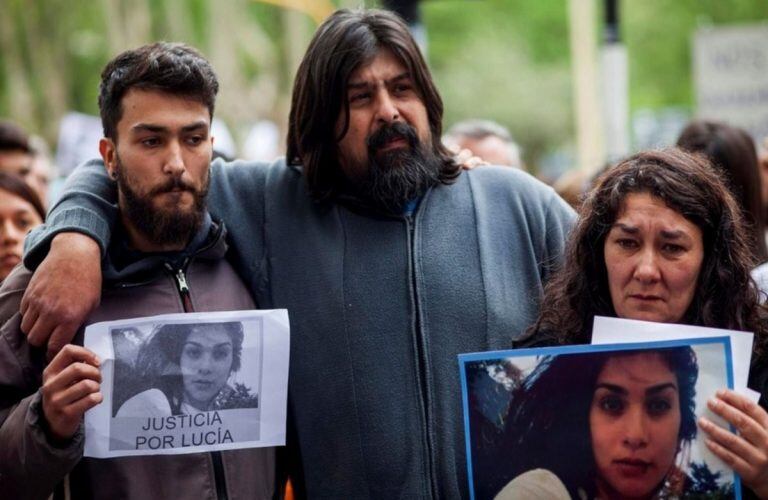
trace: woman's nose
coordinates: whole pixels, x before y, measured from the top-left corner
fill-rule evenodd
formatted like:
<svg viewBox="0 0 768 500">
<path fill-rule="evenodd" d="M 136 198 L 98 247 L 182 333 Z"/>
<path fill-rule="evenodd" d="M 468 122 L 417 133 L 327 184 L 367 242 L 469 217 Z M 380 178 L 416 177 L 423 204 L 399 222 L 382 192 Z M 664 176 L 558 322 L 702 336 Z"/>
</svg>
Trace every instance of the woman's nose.
<svg viewBox="0 0 768 500">
<path fill-rule="evenodd" d="M 212 366 L 212 359 L 210 355 L 205 354 L 200 358 L 197 369 L 201 373 L 207 373 L 211 372 Z"/>
<path fill-rule="evenodd" d="M 624 434 L 623 445 L 633 451 L 643 448 L 647 445 L 649 440 L 647 424 L 645 416 L 641 408 L 627 412 L 624 416 Z"/>
<path fill-rule="evenodd" d="M 634 277 L 635 279 L 644 283 L 651 283 L 660 280 L 660 272 L 658 262 L 658 257 L 655 251 L 651 249 L 639 252 L 636 258 L 638 259 L 634 272 Z"/>
<path fill-rule="evenodd" d="M 20 231 L 16 229 L 16 228 L 11 221 L 6 221 L 0 224 L 0 239 L 3 245 L 13 245 L 18 243 L 23 236 Z"/>
</svg>

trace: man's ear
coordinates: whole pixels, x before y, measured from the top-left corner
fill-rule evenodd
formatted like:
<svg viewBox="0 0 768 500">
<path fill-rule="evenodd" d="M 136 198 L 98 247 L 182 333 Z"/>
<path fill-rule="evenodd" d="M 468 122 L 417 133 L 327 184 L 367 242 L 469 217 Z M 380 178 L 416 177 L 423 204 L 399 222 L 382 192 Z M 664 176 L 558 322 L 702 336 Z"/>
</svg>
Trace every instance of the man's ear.
<svg viewBox="0 0 768 500">
<path fill-rule="evenodd" d="M 117 157 L 116 146 L 112 139 L 104 137 L 105 138 L 100 139 L 99 146 L 99 151 L 108 174 L 112 179 L 116 179 L 117 175 Z"/>
</svg>

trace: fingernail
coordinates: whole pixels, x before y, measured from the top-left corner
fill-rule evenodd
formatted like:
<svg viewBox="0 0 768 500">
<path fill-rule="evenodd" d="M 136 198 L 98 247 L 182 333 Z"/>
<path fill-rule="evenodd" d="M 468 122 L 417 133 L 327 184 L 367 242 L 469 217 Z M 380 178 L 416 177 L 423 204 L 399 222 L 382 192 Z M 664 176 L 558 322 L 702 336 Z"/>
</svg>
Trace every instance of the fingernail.
<svg viewBox="0 0 768 500">
<path fill-rule="evenodd" d="M 721 403 L 720 403 L 719 399 L 713 398 L 709 398 L 711 399 L 708 399 L 707 403 L 710 408 L 713 409 L 717 408 Z"/>
</svg>

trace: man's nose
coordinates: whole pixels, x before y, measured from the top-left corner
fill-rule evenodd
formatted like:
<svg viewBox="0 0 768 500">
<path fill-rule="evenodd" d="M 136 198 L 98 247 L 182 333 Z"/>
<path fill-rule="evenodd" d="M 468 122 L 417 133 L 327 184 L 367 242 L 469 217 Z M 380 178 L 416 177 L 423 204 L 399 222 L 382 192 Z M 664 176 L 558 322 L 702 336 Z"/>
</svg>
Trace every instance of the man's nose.
<svg viewBox="0 0 768 500">
<path fill-rule="evenodd" d="M 185 169 L 182 146 L 179 142 L 174 140 L 169 142 L 163 167 L 164 174 L 165 173 L 176 176 L 181 175 Z"/>
<path fill-rule="evenodd" d="M 390 94 L 386 89 L 383 89 L 378 92 L 378 97 L 377 102 L 378 106 L 377 111 L 377 120 L 384 123 L 391 123 L 400 120 L 400 114 L 395 102 Z"/>
</svg>

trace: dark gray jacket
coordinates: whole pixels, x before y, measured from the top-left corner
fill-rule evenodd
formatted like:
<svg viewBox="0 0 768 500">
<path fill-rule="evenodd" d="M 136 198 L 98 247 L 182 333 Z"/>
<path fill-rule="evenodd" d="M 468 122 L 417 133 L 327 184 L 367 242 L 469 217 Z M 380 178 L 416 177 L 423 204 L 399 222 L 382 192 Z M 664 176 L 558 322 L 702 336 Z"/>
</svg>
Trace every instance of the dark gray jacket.
<svg viewBox="0 0 768 500">
<path fill-rule="evenodd" d="M 41 380 L 44 367 L 44 350 L 31 347 L 20 329 L 19 303 L 31 276 L 27 269 L 17 268 L 6 280 L 0 290 L 0 318 L 5 319 L 0 334 L 0 497 L 24 499 L 45 498 L 68 476 L 65 485 L 76 499 L 165 499 L 172 498 L 217 499 L 224 490 L 229 499 L 272 497 L 275 477 L 274 448 L 266 448 L 167 456 L 128 457 L 107 459 L 82 458 L 83 446 L 82 426 L 70 442 L 58 446 L 48 439 L 41 417 Z M 179 268 L 185 271 L 192 308 L 197 311 L 245 310 L 255 308 L 247 290 L 228 263 L 223 259 L 226 249 L 223 226 L 211 226 L 209 222 L 186 251 L 171 255 L 144 255 L 139 261 L 122 252 L 120 269 L 111 258 L 106 261 L 105 286 L 100 305 L 88 319 L 88 323 L 186 311 L 174 276 Z M 73 342 L 82 346 L 83 330 Z M 111 257 L 121 251 L 114 245 L 109 252 Z"/>
</svg>

